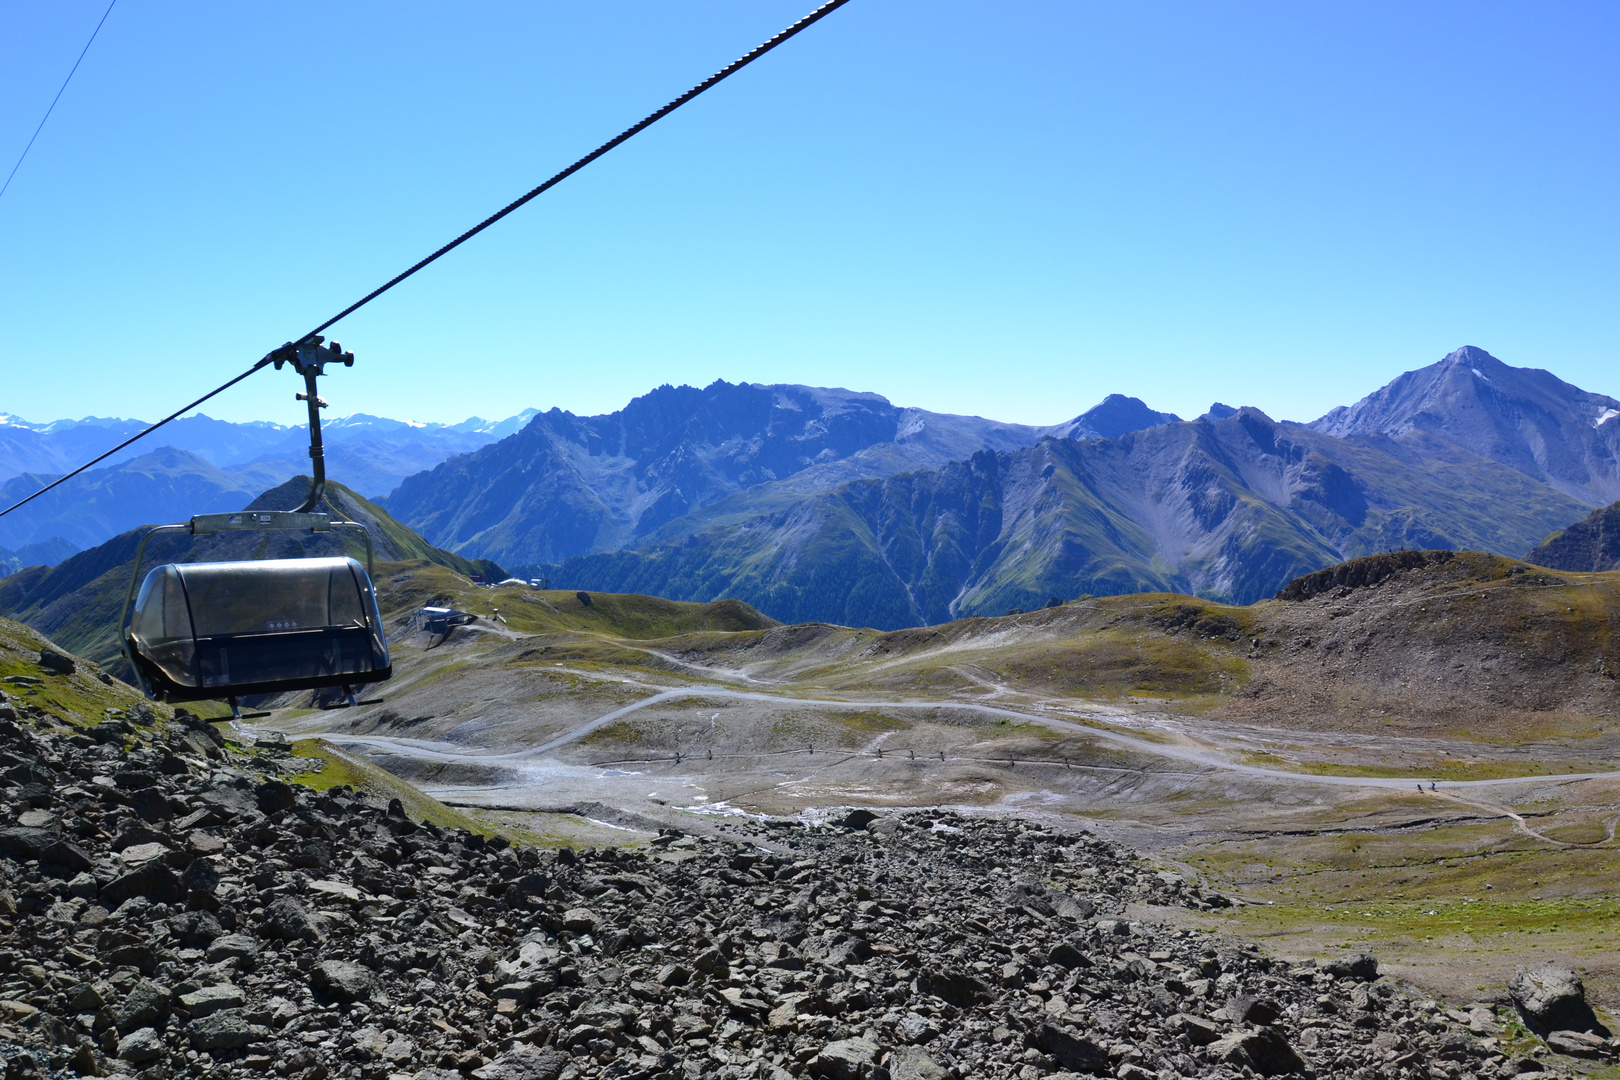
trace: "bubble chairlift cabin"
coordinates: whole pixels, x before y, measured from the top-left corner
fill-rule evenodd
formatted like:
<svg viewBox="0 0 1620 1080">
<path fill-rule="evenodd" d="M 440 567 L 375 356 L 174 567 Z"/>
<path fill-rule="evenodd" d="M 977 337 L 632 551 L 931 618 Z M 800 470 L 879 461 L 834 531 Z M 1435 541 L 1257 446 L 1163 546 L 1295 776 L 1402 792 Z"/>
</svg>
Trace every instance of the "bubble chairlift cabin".
<svg viewBox="0 0 1620 1080">
<path fill-rule="evenodd" d="M 307 391 L 296 396 L 308 402 L 313 477 L 309 494 L 298 510 L 199 515 L 184 523 L 154 527 L 140 541 L 119 627 L 123 648 L 141 688 L 151 698 L 176 702 L 223 698 L 240 717 L 238 696 L 339 687 L 354 706 L 354 687 L 388 679 L 392 673 L 387 643 L 372 581 L 372 542 L 362 525 L 315 511 L 324 496 L 324 461 L 318 409 L 327 405 L 316 393 L 316 380 L 327 363 L 353 364 L 353 355 L 315 339 L 281 348 L 265 359 L 279 367 L 287 361 L 305 378 Z M 141 558 L 152 535 L 181 530 L 196 536 L 242 530 L 307 530 L 314 533 L 357 528 L 366 539 L 366 566 L 349 557 L 310 558 L 162 564 L 140 579 Z"/>
</svg>

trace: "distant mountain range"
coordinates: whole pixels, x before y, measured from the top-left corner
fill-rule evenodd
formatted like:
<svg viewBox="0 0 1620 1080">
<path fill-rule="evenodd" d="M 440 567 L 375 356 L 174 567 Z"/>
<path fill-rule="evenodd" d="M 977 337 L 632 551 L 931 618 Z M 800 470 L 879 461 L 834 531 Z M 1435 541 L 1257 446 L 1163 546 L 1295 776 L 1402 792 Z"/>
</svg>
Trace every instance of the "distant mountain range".
<svg viewBox="0 0 1620 1080">
<path fill-rule="evenodd" d="M 197 513 L 239 509 L 260 492 L 309 469 L 307 427 L 220 421 L 201 414 L 179 419 L 32 505 L 0 520 L 0 548 L 34 548 L 29 557 L 66 553 L 93 546 L 130 527 Z M 407 422 L 358 413 L 322 421 L 329 473 L 354 489 L 380 495 L 390 492 L 404 479 L 454 455 L 478 449 L 520 430 L 538 410 L 530 409 L 498 422 L 475 417 L 454 425 Z M 147 426 L 144 421 L 93 417 L 34 425 L 15 416 L 0 414 L 0 506 L 10 505 Z"/>
<path fill-rule="evenodd" d="M 662 386 L 612 414 L 584 418 L 556 409 L 538 416 L 517 435 L 408 479 L 382 503 L 441 547 L 472 550 L 508 564 L 534 564 L 623 549 L 674 531 L 684 532 L 709 519 L 691 517 L 729 499 L 746 513 L 826 494 L 849 482 L 947 466 L 986 450 L 997 452 L 1028 448 L 1045 437 L 1088 438 L 1110 437 L 1177 418 L 1151 410 L 1139 400 L 1116 395 L 1064 425 L 1042 428 L 899 407 L 876 394 L 793 385 L 732 384 L 720 380 L 704 388 Z"/>
<path fill-rule="evenodd" d="M 434 429 L 440 461 L 403 479 L 378 505 L 440 549 L 493 561 L 561 588 L 646 593 L 682 600 L 740 599 L 783 621 L 817 620 L 889 628 L 1030 608 L 1079 595 L 1168 590 L 1242 603 L 1269 596 L 1292 578 L 1355 556 L 1402 548 L 1474 549 L 1515 556 L 1620 495 L 1620 402 L 1466 347 L 1308 425 L 1274 420 L 1259 410 L 1217 404 L 1190 422 L 1117 394 L 1065 423 L 1043 428 L 901 407 L 876 394 L 792 385 L 662 386 L 608 415 L 582 417 L 557 409 L 514 419 L 503 438 L 495 428 Z M 0 547 L 19 549 L 57 535 L 84 547 L 137 523 L 240 506 L 282 477 L 256 434 L 210 429 L 223 465 L 197 451 L 163 449 L 87 476 L 39 509 L 33 532 L 0 518 Z M 391 422 L 365 418 L 371 434 L 333 437 L 333 474 L 342 478 L 345 449 L 414 446 Z M 451 452 L 455 437 L 487 440 L 468 452 Z M 278 429 L 302 450 L 298 429 Z"/>
<path fill-rule="evenodd" d="M 385 503 L 395 515 L 447 549 L 490 557 L 568 588 L 645 592 L 677 599 L 740 598 L 777 619 L 834 621 L 888 628 L 1028 607 L 1081 594 L 1166 589 L 1243 603 L 1269 595 L 1294 576 L 1355 556 L 1401 547 L 1470 548 L 1518 556 L 1620 490 L 1618 401 L 1565 384 L 1546 372 L 1512 368 L 1469 346 L 1309 425 L 1275 421 L 1258 410 L 1219 405 L 1190 422 L 1116 395 L 1069 423 L 1043 429 L 901 409 L 874 395 L 784 386 L 665 387 L 604 418 L 545 413 L 517 435 L 408 479 Z"/>
</svg>

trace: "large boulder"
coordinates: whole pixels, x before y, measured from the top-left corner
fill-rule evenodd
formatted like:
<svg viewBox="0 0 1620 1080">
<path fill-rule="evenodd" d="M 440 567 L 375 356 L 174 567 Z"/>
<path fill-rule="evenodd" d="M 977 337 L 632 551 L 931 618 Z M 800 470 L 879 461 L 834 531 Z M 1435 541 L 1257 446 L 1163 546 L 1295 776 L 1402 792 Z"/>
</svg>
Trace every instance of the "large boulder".
<svg viewBox="0 0 1620 1080">
<path fill-rule="evenodd" d="M 250 1026 L 239 1009 L 231 1008 L 222 1010 L 191 1020 L 186 1027 L 186 1034 L 193 1048 L 200 1051 L 211 1051 L 223 1049 L 239 1049 L 251 1042 L 253 1038 Z"/>
<path fill-rule="evenodd" d="M 318 922 L 301 903 L 290 897 L 279 897 L 266 907 L 262 931 L 265 936 L 272 939 L 283 940 L 318 939 L 321 935 Z"/>
<path fill-rule="evenodd" d="M 1572 970 L 1549 964 L 1516 973 L 1508 984 L 1509 993 L 1526 1026 L 1539 1035 L 1546 1035 L 1553 1030 L 1594 1031 L 1601 1027 L 1586 1000 L 1582 981 Z"/>
<path fill-rule="evenodd" d="M 807 1063 L 807 1068 L 812 1076 L 823 1077 L 829 1080 L 866 1080 L 877 1066 L 880 1050 L 876 1044 L 863 1037 L 834 1041 L 826 1046 Z"/>
<path fill-rule="evenodd" d="M 1273 1076 L 1298 1072 L 1304 1069 L 1304 1061 L 1281 1033 L 1272 1028 L 1260 1028 L 1239 1031 L 1210 1044 L 1209 1051 L 1216 1059 L 1237 1067 L 1248 1066 L 1261 1076 Z"/>
<path fill-rule="evenodd" d="M 891 1053 L 886 1060 L 891 1080 L 949 1080 L 950 1074 L 942 1067 L 922 1048 L 913 1046 L 902 1046 Z"/>
<path fill-rule="evenodd" d="M 118 1041 L 118 1057 L 125 1062 L 136 1065 L 141 1065 L 162 1057 L 167 1052 L 162 1038 L 153 1028 L 145 1027 L 132 1031 Z"/>
<path fill-rule="evenodd" d="M 165 986 L 147 979 L 140 979 L 131 987 L 122 1000 L 110 1010 L 112 1019 L 120 1034 L 128 1034 L 143 1028 L 159 1028 L 165 1024 L 169 1016 L 173 999 L 172 992 Z"/>
<path fill-rule="evenodd" d="M 114 879 L 100 888 L 100 900 L 105 907 L 114 908 L 132 898 L 141 897 L 154 903 L 174 904 L 185 896 L 185 891 L 177 876 L 159 860 L 153 860 Z"/>
<path fill-rule="evenodd" d="M 366 1000 L 374 993 L 376 986 L 375 976 L 362 965 L 340 960 L 325 960 L 316 965 L 311 974 L 310 983 L 316 989 L 339 1001 L 350 1002 Z"/>
<path fill-rule="evenodd" d="M 21 861 L 40 858 L 47 848 L 57 841 L 57 835 L 46 829 L 18 826 L 0 827 L 0 853 Z"/>
<path fill-rule="evenodd" d="M 1332 960 L 1321 966 L 1324 972 L 1338 978 L 1345 978 L 1363 981 L 1371 981 L 1378 978 L 1378 962 L 1372 954 L 1362 953 L 1351 957 Z"/>
<path fill-rule="evenodd" d="M 477 1080 L 557 1080 L 563 1070 L 569 1063 L 569 1055 L 556 1049 L 536 1049 L 519 1045 L 510 1052 L 473 1071 L 472 1076 Z"/>
<path fill-rule="evenodd" d="M 295 804 L 295 794 L 291 786 L 283 782 L 272 780 L 261 785 L 256 791 L 256 801 L 261 812 L 270 815 L 292 808 Z"/>
</svg>

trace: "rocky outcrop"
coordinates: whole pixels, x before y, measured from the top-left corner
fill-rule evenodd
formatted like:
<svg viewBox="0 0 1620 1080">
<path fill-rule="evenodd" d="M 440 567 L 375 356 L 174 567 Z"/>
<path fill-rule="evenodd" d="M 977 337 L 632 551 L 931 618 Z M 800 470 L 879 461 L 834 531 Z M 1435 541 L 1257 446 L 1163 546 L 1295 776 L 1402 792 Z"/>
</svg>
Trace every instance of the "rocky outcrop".
<svg viewBox="0 0 1620 1080">
<path fill-rule="evenodd" d="M 1292 601 L 1307 600 L 1326 593 L 1374 586 L 1404 571 L 1421 569 L 1450 562 L 1456 553 L 1449 550 L 1425 551 L 1408 550 L 1386 553 L 1354 559 L 1295 579 L 1277 593 L 1274 599 Z"/>
<path fill-rule="evenodd" d="M 1553 569 L 1578 572 L 1604 572 L 1620 568 L 1620 502 L 1594 512 L 1586 518 L 1550 535 L 1524 557 L 1525 561 Z"/>
</svg>

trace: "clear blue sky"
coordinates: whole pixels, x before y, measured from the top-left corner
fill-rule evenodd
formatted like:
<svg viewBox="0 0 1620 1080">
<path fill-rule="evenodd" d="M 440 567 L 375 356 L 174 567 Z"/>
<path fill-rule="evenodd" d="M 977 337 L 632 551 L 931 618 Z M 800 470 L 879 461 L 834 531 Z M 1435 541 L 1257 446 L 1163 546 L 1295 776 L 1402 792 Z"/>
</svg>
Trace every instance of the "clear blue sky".
<svg viewBox="0 0 1620 1080">
<path fill-rule="evenodd" d="M 1117 390 L 1189 416 L 1217 399 L 1308 420 L 1464 343 L 1616 395 L 1620 5 L 1601 3 L 991 3 L 856 1 L 357 315 L 334 331 L 360 362 L 326 383 L 335 410 L 448 421 L 539 406 L 599 413 L 662 382 L 786 381 L 874 390 L 899 403 L 1034 423 L 1058 422 Z M 603 139 L 798 17 L 811 3 L 216 3 L 121 0 L 0 205 L 0 410 L 38 420 L 90 414 L 155 418 L 299 334 Z M 105 6 L 103 0 L 0 3 L 0 158 L 8 171 Z M 264 372 L 206 408 L 212 416 L 297 422 L 291 376 Z"/>
</svg>

